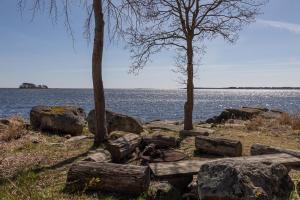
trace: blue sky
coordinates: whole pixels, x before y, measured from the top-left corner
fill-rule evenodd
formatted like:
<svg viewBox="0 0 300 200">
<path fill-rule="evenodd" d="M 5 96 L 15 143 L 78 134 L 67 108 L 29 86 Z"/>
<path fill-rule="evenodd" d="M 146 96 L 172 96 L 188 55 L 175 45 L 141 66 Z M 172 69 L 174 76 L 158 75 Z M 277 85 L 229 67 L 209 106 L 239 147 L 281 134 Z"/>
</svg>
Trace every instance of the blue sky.
<svg viewBox="0 0 300 200">
<path fill-rule="evenodd" d="M 82 35 L 85 14 L 78 7 L 74 7 L 71 16 L 71 23 L 75 36 L 74 49 L 70 37 L 67 33 L 61 17 L 55 25 L 46 13 L 39 13 L 32 23 L 29 10 L 25 11 L 22 18 L 16 7 L 16 0 L 0 0 L 0 87 L 16 87 L 23 82 L 43 83 L 53 88 L 92 88 L 91 71 L 91 53 L 92 45 L 87 42 Z M 300 86 L 300 0 L 271 0 L 263 9 L 264 14 L 258 16 L 257 22 L 243 29 L 238 40 L 235 44 L 229 44 L 220 39 L 215 40 L 207 43 L 207 51 L 202 59 L 198 77 L 195 81 L 195 86 L 206 87 L 251 86 Z M 105 44 L 104 63 L 104 83 L 106 88 L 161 88 L 165 89 L 182 87 L 177 80 L 178 75 L 173 72 L 174 66 L 174 55 L 171 51 L 163 52 L 152 57 L 152 61 L 136 76 L 128 73 L 130 62 L 129 52 L 123 48 L 125 44 L 120 41 L 112 44 Z"/>
</svg>

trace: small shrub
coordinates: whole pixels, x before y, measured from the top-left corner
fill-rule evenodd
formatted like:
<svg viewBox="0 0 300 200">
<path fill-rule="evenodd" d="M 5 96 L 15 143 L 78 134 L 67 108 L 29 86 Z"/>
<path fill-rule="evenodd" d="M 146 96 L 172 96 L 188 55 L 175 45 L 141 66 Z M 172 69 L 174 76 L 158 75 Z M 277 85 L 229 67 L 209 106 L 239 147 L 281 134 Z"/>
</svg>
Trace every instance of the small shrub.
<svg viewBox="0 0 300 200">
<path fill-rule="evenodd" d="M 290 114 L 286 113 L 283 113 L 280 117 L 279 119 L 278 117 L 278 123 L 281 125 L 292 125 L 293 119 L 292 115 L 291 117 Z"/>
<path fill-rule="evenodd" d="M 27 131 L 25 128 L 25 124 L 23 120 L 21 118 L 17 117 L 13 117 L 13 118 L 8 119 L 6 124 L 0 124 L 0 140 L 8 142 L 14 139 L 18 139 L 19 138 L 27 133 Z"/>
<path fill-rule="evenodd" d="M 251 120 L 247 123 L 245 124 L 248 131 L 249 130 L 259 130 L 259 128 L 263 125 L 265 120 L 261 117 L 259 116 L 257 117 L 256 117 Z"/>
<path fill-rule="evenodd" d="M 295 116 L 292 121 L 292 129 L 295 130 L 300 130 L 300 113 L 299 115 Z"/>
</svg>

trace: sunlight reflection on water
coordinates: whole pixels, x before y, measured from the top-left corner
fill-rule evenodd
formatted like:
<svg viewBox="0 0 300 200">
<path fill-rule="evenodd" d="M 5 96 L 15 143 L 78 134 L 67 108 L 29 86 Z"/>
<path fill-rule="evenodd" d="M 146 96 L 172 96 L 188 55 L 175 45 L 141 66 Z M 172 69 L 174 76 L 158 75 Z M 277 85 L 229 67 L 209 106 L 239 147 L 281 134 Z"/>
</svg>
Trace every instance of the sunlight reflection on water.
<svg viewBox="0 0 300 200">
<path fill-rule="evenodd" d="M 280 109 L 292 113 L 296 113 L 300 112 L 300 90 L 221 90 L 195 90 L 195 95 L 194 118 L 197 120 L 204 120 L 218 114 L 226 108 L 246 106 L 257 106 Z M 157 119 L 183 119 L 183 107 L 185 99 L 185 90 L 161 90 L 139 89 L 106 89 L 106 95 L 107 107 L 114 111 L 132 115 L 140 118 L 145 121 Z M 93 108 L 93 94 L 91 89 L 59 89 L 37 90 L 3 89 L 0 89 L 0 117 L 6 117 L 15 115 L 19 115 L 28 119 L 31 107 L 38 105 L 73 105 L 83 107 L 87 112 Z"/>
</svg>

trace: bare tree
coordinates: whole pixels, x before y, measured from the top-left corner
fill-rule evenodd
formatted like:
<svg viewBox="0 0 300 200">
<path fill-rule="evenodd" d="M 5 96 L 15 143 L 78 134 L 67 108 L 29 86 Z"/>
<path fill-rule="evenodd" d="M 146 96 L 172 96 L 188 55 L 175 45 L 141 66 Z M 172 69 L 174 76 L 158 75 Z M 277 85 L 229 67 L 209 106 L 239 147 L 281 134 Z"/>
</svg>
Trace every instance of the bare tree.
<svg viewBox="0 0 300 200">
<path fill-rule="evenodd" d="M 96 130 L 94 144 L 95 148 L 98 146 L 107 139 L 106 117 L 105 112 L 105 99 L 103 82 L 102 77 L 102 68 L 103 52 L 104 38 L 105 22 L 106 20 L 110 39 L 113 39 L 117 32 L 118 33 L 122 34 L 122 29 L 123 23 L 131 24 L 131 28 L 139 23 L 131 23 L 135 20 L 140 19 L 136 16 L 140 13 L 135 9 L 135 5 L 139 0 L 84 0 L 77 1 L 67 0 L 58 1 L 54 0 L 31 0 L 33 18 L 38 11 L 47 9 L 54 20 L 57 20 L 59 6 L 61 6 L 64 17 L 67 30 L 74 40 L 72 29 L 70 23 L 70 12 L 71 4 L 78 3 L 82 4 L 84 9 L 86 9 L 87 15 L 85 26 L 85 33 L 89 38 L 91 35 L 90 31 L 93 24 L 94 24 L 94 36 L 92 62 L 92 72 L 96 120 Z M 26 6 L 26 0 L 18 0 L 18 7 L 22 11 Z"/>
<path fill-rule="evenodd" d="M 140 5 L 143 13 L 143 18 L 144 22 L 142 27 L 137 30 L 133 29 L 129 29 L 127 33 L 132 55 L 133 61 L 131 68 L 132 71 L 140 70 L 148 61 L 151 55 L 160 51 L 166 48 L 176 48 L 181 55 L 180 60 L 185 62 L 185 67 L 179 70 L 186 73 L 187 79 L 186 78 L 187 98 L 184 107 L 184 130 L 192 130 L 193 128 L 194 83 L 193 85 L 194 71 L 194 60 L 195 54 L 201 50 L 205 40 L 214 38 L 221 35 L 227 41 L 232 43 L 237 40 L 238 33 L 244 25 L 254 21 L 257 14 L 259 14 L 261 6 L 265 4 L 267 0 L 148 0 Z"/>
</svg>

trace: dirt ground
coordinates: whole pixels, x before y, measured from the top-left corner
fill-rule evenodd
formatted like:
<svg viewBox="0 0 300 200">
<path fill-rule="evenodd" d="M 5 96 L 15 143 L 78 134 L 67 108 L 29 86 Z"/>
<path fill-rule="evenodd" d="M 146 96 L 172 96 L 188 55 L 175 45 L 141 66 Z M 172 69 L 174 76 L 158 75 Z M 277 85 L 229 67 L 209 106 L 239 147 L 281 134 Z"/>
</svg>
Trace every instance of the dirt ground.
<svg viewBox="0 0 300 200">
<path fill-rule="evenodd" d="M 86 156 L 93 143 L 92 135 L 85 129 L 86 138 L 72 141 L 63 136 L 49 134 L 31 131 L 27 131 L 18 137 L 13 137 L 6 141 L 0 140 L 0 199 L 6 200 L 15 199 L 33 199 L 31 200 L 58 199 L 90 200 L 98 199 L 131 199 L 128 197 L 121 197 L 115 194 L 103 194 L 99 193 L 74 195 L 68 194 L 63 191 L 66 179 L 67 172 L 71 164 L 81 159 Z M 249 155 L 250 146 L 255 143 L 265 144 L 300 151 L 300 130 L 295 130 L 289 125 L 273 119 L 255 119 L 248 121 L 232 120 L 228 123 L 216 125 L 210 124 L 195 124 L 195 128 L 208 128 L 215 131 L 209 136 L 240 140 L 243 146 L 243 155 Z M 182 125 L 178 122 L 170 121 L 160 122 L 160 126 L 151 126 L 151 124 L 146 125 L 146 131 L 142 134 L 164 134 L 179 137 L 179 131 Z M 195 153 L 195 145 L 194 137 L 187 137 L 181 140 L 180 146 L 177 150 L 185 153 L 188 159 L 209 159 L 209 157 L 199 155 Z M 295 170 L 291 170 L 290 175 L 295 182 L 300 180 L 300 171 Z M 133 199 L 146 199 L 146 193 Z M 0 132 L 4 130 L 0 128 Z"/>
</svg>

